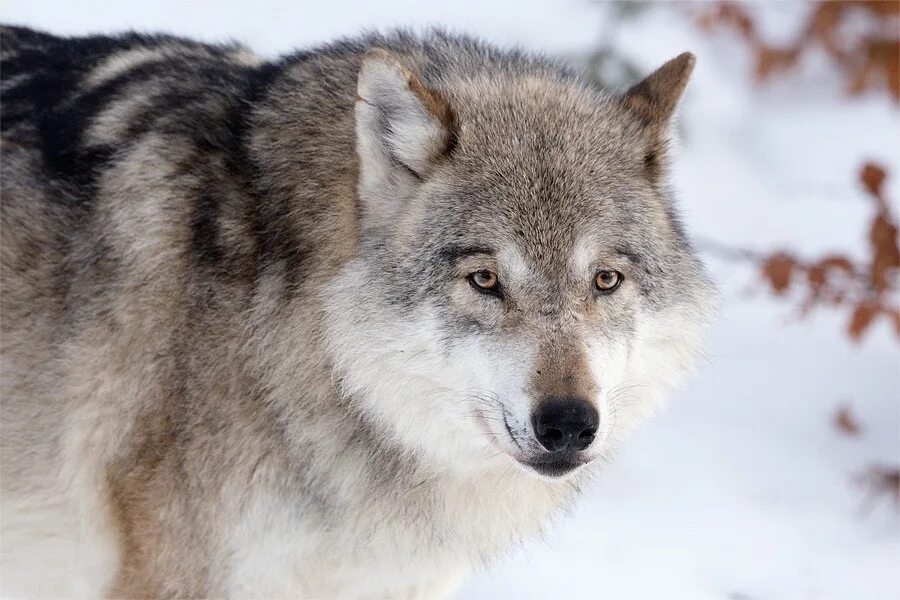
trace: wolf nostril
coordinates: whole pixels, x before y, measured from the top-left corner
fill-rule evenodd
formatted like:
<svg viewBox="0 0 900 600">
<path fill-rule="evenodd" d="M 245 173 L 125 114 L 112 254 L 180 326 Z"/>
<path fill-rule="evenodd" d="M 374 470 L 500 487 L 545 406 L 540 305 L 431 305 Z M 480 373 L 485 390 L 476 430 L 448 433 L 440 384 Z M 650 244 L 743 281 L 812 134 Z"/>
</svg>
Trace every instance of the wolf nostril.
<svg viewBox="0 0 900 600">
<path fill-rule="evenodd" d="M 582 398 L 552 396 L 544 399 L 532 416 L 532 423 L 537 441 L 548 451 L 554 453 L 583 451 L 593 442 L 599 425 L 599 414 L 591 404 Z"/>
</svg>

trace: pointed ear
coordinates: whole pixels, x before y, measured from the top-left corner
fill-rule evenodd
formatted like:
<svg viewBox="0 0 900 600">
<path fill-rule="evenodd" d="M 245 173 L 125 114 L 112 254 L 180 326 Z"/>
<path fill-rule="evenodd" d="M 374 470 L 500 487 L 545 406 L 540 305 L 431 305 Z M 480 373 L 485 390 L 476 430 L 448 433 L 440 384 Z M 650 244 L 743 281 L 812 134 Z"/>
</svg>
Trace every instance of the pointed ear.
<svg viewBox="0 0 900 600">
<path fill-rule="evenodd" d="M 665 124 L 672 116 L 686 87 L 696 61 L 695 56 L 689 52 L 685 52 L 667 62 L 643 80 L 629 89 L 623 97 L 623 101 L 628 108 L 642 119 L 647 125 L 656 125 Z"/>
<path fill-rule="evenodd" d="M 358 77 L 357 100 L 355 108 L 357 149 L 360 165 L 359 190 L 365 201 L 374 200 L 385 205 L 409 195 L 418 183 L 429 175 L 437 163 L 449 150 L 453 140 L 453 114 L 445 100 L 436 92 L 425 87 L 416 74 L 402 63 L 399 57 L 385 50 L 377 48 L 368 52 L 363 60 Z"/>
</svg>

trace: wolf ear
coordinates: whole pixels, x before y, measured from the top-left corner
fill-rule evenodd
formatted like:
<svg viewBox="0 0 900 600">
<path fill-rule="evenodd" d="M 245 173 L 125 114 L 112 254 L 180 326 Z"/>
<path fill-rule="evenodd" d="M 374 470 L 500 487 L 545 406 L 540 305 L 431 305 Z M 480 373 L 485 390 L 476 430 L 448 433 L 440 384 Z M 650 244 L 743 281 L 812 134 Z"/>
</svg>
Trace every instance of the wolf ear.
<svg viewBox="0 0 900 600">
<path fill-rule="evenodd" d="M 449 106 L 439 94 L 425 87 L 417 76 L 395 55 L 383 49 L 377 48 L 368 52 L 363 60 L 358 77 L 357 100 L 355 108 L 357 153 L 360 161 L 360 194 L 382 203 L 388 203 L 408 195 L 420 181 L 426 178 L 443 155 L 449 151 L 453 138 L 453 116 Z"/>
<path fill-rule="evenodd" d="M 667 62 L 640 82 L 631 87 L 625 94 L 623 99 L 624 103 L 628 108 L 648 125 L 664 125 L 670 120 L 685 89 L 696 62 L 695 56 L 689 52 L 685 52 Z"/>
</svg>

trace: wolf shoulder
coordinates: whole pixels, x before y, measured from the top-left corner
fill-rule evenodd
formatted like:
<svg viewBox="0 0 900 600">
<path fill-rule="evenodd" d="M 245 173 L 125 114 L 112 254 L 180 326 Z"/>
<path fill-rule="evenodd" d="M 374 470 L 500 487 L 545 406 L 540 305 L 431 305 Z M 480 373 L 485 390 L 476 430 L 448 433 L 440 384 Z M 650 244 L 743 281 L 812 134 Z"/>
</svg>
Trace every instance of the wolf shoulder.
<svg viewBox="0 0 900 600">
<path fill-rule="evenodd" d="M 124 238 L 166 236 L 180 248 L 197 253 L 197 264 L 221 259 L 220 212 L 241 213 L 249 187 L 249 167 L 243 143 L 249 111 L 249 96 L 271 72 L 258 57 L 239 45 L 214 46 L 163 35 L 135 34 L 65 38 L 9 25 L 0 29 L 2 52 L 2 176 L 5 280 L 21 272 L 30 245 L 40 247 L 47 261 L 75 264 L 68 274 L 59 271 L 55 279 L 86 272 L 78 266 L 102 264 L 111 255 L 128 253 Z M 112 277 L 112 269 L 101 269 L 90 276 Z M 176 228 L 192 229 L 187 236 L 175 235 Z"/>
</svg>

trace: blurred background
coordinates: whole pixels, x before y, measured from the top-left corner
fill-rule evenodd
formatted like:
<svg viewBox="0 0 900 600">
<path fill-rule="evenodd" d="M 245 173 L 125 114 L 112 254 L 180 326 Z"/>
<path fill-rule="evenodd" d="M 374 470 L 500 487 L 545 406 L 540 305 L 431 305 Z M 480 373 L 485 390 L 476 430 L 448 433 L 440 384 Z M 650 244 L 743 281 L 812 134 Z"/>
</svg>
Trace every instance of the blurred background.
<svg viewBox="0 0 900 600">
<path fill-rule="evenodd" d="M 469 579 L 458 598 L 536 598 L 559 597 L 730 599 L 734 600 L 900 598 L 900 477 L 900 334 L 897 215 L 900 196 L 900 5 L 897 1 L 809 2 L 595 2 L 550 0 L 415 2 L 165 0 L 150 3 L 5 1 L 0 12 L 1 20 L 65 34 L 106 33 L 128 28 L 175 33 L 211 41 L 238 40 L 269 56 L 369 29 L 435 25 L 566 58 L 606 88 L 622 89 L 683 50 L 695 52 L 699 62 L 681 109 L 674 176 L 681 212 L 723 293 L 723 312 L 698 373 L 674 396 L 667 412 L 633 437 L 570 515 L 560 519 L 544 539 L 529 544 Z"/>
</svg>

